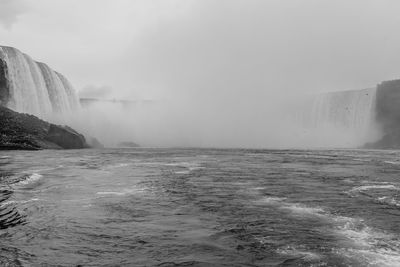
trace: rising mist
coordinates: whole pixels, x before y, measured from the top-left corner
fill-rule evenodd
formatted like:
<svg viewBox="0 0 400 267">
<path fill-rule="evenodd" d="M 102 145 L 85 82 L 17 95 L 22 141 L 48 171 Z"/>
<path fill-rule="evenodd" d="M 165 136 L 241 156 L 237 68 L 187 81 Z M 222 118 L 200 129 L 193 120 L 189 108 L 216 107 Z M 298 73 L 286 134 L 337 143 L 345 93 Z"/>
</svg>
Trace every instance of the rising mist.
<svg viewBox="0 0 400 267">
<path fill-rule="evenodd" d="M 398 74 L 400 36 L 395 34 L 399 20 L 397 13 L 400 3 L 393 1 L 335 1 L 315 0 L 293 1 L 270 0 L 202 1 L 182 0 L 160 1 L 95 0 L 59 2 L 41 0 L 32 5 L 29 1 L 19 0 L 1 6 L 0 10 L 9 14 L 0 20 L 5 27 L 0 27 L 0 35 L 9 45 L 17 47 L 41 61 L 46 62 L 67 77 L 84 97 L 88 88 L 101 88 L 100 92 L 92 91 L 92 96 L 105 99 L 131 100 L 137 104 L 127 108 L 107 103 L 97 104 L 75 116 L 72 125 L 95 136 L 111 146 L 120 141 L 133 141 L 150 146 L 280 147 L 356 147 L 379 136 L 379 127 L 353 131 L 335 124 L 317 128 L 305 128 L 298 119 L 303 96 L 318 92 L 341 91 L 374 87 L 380 81 L 396 78 Z M 79 4 L 79 11 L 74 7 Z"/>
</svg>

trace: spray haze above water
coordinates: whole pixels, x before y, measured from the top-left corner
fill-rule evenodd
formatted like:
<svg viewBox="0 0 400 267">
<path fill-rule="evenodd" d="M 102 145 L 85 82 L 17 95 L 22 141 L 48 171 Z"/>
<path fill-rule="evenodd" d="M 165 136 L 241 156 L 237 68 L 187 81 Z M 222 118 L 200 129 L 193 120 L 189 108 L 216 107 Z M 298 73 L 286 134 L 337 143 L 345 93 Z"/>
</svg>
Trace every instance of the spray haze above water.
<svg viewBox="0 0 400 267">
<path fill-rule="evenodd" d="M 381 81 L 396 78 L 398 71 L 400 37 L 395 34 L 399 20 L 397 14 L 400 4 L 394 1 L 321 1 L 313 0 L 295 1 L 261 0 L 211 1 L 175 0 L 165 1 L 89 0 L 84 2 L 75 0 L 57 3 L 49 0 L 41 0 L 33 5 L 29 0 L 3 6 L 3 10 L 8 9 L 10 18 L 1 22 L 8 26 L 0 29 L 0 35 L 11 45 L 48 64 L 64 74 L 78 90 L 82 98 L 102 99 L 85 106 L 67 122 L 85 134 L 94 136 L 110 147 L 122 141 L 133 141 L 145 146 L 262 147 L 357 147 L 380 138 L 379 128 L 374 122 L 374 88 L 367 95 L 363 90 L 350 93 L 324 94 L 328 92 L 370 88 Z M 32 28 L 38 25 L 36 32 L 33 39 Z M 78 3 L 81 9 L 73 8 Z M 53 34 L 50 41 L 48 32 Z"/>
<path fill-rule="evenodd" d="M 250 99 L 241 98 L 238 102 L 227 99 L 221 102 L 201 100 L 163 99 L 151 101 L 139 101 L 97 100 L 84 105 L 81 111 L 79 123 L 74 125 L 90 134 L 97 137 L 108 146 L 112 146 L 121 141 L 132 140 L 146 146 L 185 146 L 216 147 L 282 148 L 305 147 L 358 147 L 369 141 L 373 141 L 380 136 L 379 127 L 374 124 L 374 96 L 375 89 L 371 89 L 371 97 L 364 95 L 364 90 L 346 94 L 340 93 L 332 94 L 287 96 L 283 97 L 271 96 L 266 99 Z M 78 122 L 73 119 L 72 124 Z"/>
</svg>

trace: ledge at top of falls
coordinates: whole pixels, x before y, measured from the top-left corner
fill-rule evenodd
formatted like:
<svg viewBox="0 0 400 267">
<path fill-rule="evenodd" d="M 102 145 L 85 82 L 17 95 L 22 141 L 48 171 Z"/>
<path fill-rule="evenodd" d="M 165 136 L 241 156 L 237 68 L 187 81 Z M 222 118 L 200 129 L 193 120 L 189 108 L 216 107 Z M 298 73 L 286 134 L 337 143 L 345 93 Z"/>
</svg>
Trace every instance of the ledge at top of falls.
<svg viewBox="0 0 400 267">
<path fill-rule="evenodd" d="M 156 103 L 156 101 L 152 100 L 134 100 L 114 99 L 106 99 L 91 97 L 82 97 L 80 98 L 79 99 L 80 105 L 83 107 L 87 107 L 98 104 L 107 104 L 120 105 L 124 107 L 135 107 L 139 105 L 151 105 Z"/>
</svg>

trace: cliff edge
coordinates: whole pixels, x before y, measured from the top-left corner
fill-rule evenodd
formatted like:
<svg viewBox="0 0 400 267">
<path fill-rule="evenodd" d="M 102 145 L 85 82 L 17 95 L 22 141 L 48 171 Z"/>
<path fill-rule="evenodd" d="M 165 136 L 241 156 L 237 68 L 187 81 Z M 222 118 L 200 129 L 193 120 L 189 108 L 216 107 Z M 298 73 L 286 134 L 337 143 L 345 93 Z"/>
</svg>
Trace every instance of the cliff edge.
<svg viewBox="0 0 400 267">
<path fill-rule="evenodd" d="M 385 81 L 377 85 L 376 100 L 376 122 L 382 127 L 383 133 L 383 137 L 376 142 L 372 143 L 368 143 L 364 146 L 365 148 L 380 149 L 400 149 L 400 80 L 393 80 L 389 81 Z"/>
<path fill-rule="evenodd" d="M 52 149 L 74 149 L 89 148 L 84 136 L 69 127 L 52 124 L 42 120 L 32 115 L 19 113 L 5 107 L 0 106 L 0 150 L 29 150 Z"/>
</svg>

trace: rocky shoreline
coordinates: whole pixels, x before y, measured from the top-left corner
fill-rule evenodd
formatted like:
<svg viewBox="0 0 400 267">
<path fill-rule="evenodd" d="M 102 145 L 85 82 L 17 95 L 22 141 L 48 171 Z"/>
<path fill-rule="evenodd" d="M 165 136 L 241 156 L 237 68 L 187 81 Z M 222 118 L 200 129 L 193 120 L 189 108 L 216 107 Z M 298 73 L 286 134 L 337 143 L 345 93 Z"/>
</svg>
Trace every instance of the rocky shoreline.
<svg viewBox="0 0 400 267">
<path fill-rule="evenodd" d="M 30 150 L 53 149 L 76 149 L 89 148 L 84 136 L 67 126 L 56 125 L 42 120 L 32 115 L 15 112 L 5 107 L 0 106 L 0 150 Z"/>
</svg>

